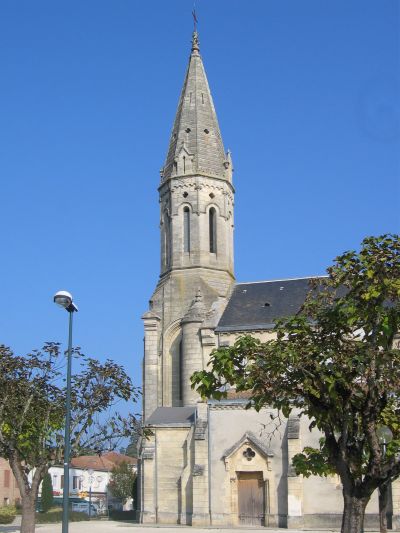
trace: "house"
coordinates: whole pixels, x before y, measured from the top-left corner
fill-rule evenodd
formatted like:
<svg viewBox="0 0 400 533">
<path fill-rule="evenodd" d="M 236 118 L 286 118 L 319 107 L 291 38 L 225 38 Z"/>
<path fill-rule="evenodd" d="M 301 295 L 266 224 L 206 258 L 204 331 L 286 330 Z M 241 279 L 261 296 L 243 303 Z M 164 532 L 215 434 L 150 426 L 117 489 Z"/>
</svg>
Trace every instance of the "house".
<svg viewBox="0 0 400 533">
<path fill-rule="evenodd" d="M 69 473 L 70 497 L 75 497 L 87 500 L 91 500 L 98 505 L 101 510 L 106 510 L 110 508 L 122 508 L 121 502 L 113 497 L 109 492 L 109 485 L 112 469 L 122 463 L 126 463 L 132 466 L 132 470 L 136 472 L 137 466 L 137 459 L 115 452 L 108 452 L 101 455 L 91 455 L 75 457 L 71 459 Z M 62 466 L 52 466 L 49 470 L 52 479 L 53 493 L 54 497 L 62 497 L 64 485 L 64 470 Z M 41 487 L 39 490 L 39 497 L 41 494 Z"/>
<path fill-rule="evenodd" d="M 20 495 L 16 480 L 13 474 L 10 466 L 7 460 L 0 458 L 0 506 L 13 505 L 20 503 Z"/>
</svg>

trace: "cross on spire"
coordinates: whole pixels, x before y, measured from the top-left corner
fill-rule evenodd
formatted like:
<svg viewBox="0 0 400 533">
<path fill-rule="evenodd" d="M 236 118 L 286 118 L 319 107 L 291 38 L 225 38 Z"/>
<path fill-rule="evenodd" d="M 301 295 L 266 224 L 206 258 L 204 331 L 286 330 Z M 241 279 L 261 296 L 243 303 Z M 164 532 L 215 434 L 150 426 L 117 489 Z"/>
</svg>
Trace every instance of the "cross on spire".
<svg viewBox="0 0 400 533">
<path fill-rule="evenodd" d="M 195 2 L 194 5 L 192 13 L 194 25 L 194 32 L 197 32 L 197 27 L 198 21 L 195 8 Z"/>
</svg>

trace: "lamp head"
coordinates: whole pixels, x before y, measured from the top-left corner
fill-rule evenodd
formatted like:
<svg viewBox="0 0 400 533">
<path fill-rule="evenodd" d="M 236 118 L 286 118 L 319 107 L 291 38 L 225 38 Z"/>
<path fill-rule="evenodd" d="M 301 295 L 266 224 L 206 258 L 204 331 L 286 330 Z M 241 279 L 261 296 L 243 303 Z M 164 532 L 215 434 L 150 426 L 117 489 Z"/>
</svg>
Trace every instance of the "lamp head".
<svg viewBox="0 0 400 533">
<path fill-rule="evenodd" d="M 391 442 L 393 438 L 393 434 L 389 427 L 382 425 L 376 431 L 380 444 L 387 444 Z"/>
<path fill-rule="evenodd" d="M 68 291 L 58 291 L 54 296 L 53 301 L 58 305 L 61 307 L 65 308 L 68 312 L 74 312 L 78 311 L 78 307 L 74 304 L 72 296 Z"/>
</svg>

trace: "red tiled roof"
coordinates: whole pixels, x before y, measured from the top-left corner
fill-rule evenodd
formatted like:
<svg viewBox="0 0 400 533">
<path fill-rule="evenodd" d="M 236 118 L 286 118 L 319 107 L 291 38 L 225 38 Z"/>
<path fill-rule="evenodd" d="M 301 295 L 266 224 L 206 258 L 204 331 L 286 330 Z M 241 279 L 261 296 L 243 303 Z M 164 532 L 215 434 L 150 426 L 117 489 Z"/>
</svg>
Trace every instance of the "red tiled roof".
<svg viewBox="0 0 400 533">
<path fill-rule="evenodd" d="M 131 465 L 137 465 L 137 459 L 115 452 L 109 452 L 100 456 L 96 455 L 91 455 L 75 457 L 71 459 L 71 466 L 78 468 L 108 471 L 112 470 L 115 466 L 125 462 Z"/>
</svg>

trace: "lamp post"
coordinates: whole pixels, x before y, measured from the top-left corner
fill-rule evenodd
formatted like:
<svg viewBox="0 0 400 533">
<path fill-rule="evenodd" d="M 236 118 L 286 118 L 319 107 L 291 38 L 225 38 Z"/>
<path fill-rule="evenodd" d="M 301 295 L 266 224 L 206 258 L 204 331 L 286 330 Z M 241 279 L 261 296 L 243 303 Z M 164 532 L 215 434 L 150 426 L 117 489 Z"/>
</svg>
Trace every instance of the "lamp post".
<svg viewBox="0 0 400 533">
<path fill-rule="evenodd" d="M 385 485 L 381 485 L 379 488 L 379 509 L 380 531 L 385 532 L 387 531 L 388 523 L 387 524 L 389 499 L 391 498 L 391 484 L 389 480 Z M 385 426 L 380 426 L 377 431 L 377 434 L 382 451 L 382 457 L 383 461 L 385 460 L 387 448 L 387 444 L 391 442 L 393 438 L 393 434 L 389 427 Z M 388 527 L 392 527 L 391 522 Z"/>
<path fill-rule="evenodd" d="M 72 296 L 68 291 L 60 291 L 55 294 L 53 299 L 56 304 L 64 308 L 69 314 L 69 330 L 68 341 L 67 364 L 67 378 L 66 401 L 65 430 L 64 455 L 64 477 L 63 500 L 63 508 L 62 533 L 68 533 L 69 489 L 69 472 L 70 450 L 70 429 L 71 407 L 71 387 L 72 335 L 73 313 L 78 311 L 78 307 L 74 304 Z"/>
<path fill-rule="evenodd" d="M 88 473 L 89 477 L 88 476 L 89 486 L 89 520 L 91 520 L 91 516 L 92 498 L 92 484 L 94 479 L 93 472 L 94 474 L 94 470 L 92 469 L 88 469 Z"/>
</svg>

